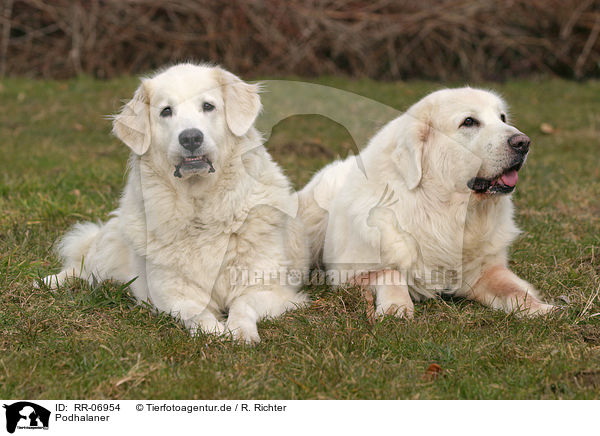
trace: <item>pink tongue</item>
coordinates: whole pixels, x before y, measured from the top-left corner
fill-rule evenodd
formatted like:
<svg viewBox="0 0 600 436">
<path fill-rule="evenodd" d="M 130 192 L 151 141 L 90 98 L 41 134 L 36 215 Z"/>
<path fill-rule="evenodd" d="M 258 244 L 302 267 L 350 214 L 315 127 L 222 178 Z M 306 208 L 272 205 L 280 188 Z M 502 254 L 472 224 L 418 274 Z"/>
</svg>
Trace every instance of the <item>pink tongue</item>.
<svg viewBox="0 0 600 436">
<path fill-rule="evenodd" d="M 516 184 L 518 180 L 518 174 L 516 170 L 512 170 L 502 175 L 501 178 L 502 182 L 506 185 L 510 187 L 514 187 Z"/>
</svg>

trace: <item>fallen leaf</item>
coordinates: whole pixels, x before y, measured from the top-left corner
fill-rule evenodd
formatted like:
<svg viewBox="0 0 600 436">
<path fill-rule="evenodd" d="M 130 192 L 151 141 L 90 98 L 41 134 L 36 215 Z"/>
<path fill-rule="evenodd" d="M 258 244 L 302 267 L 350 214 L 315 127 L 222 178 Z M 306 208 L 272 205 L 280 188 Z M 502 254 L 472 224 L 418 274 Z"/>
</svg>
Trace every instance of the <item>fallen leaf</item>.
<svg viewBox="0 0 600 436">
<path fill-rule="evenodd" d="M 439 364 L 433 363 L 429 365 L 429 366 L 421 378 L 425 381 L 432 381 L 436 379 L 440 376 L 442 372 L 442 368 Z"/>
<path fill-rule="evenodd" d="M 540 125 L 540 129 L 542 133 L 547 134 L 551 134 L 555 133 L 555 129 L 554 128 L 551 124 L 547 123 L 543 123 Z"/>
</svg>

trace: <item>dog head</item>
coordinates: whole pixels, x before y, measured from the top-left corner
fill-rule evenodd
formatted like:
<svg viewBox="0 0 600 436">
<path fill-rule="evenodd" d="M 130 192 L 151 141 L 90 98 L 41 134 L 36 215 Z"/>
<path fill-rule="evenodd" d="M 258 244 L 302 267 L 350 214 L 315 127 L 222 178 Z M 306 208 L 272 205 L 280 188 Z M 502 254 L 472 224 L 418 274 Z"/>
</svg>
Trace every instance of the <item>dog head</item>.
<svg viewBox="0 0 600 436">
<path fill-rule="evenodd" d="M 196 176 L 207 176 L 219 170 L 229 157 L 234 138 L 246 135 L 253 125 L 261 109 L 258 85 L 246 83 L 234 75 L 218 67 L 189 64 L 180 64 L 171 67 L 149 78 L 143 79 L 133 98 L 114 119 L 112 132 L 138 155 L 151 154 L 152 159 L 172 168 L 174 176 L 184 179 Z"/>
<path fill-rule="evenodd" d="M 416 188 L 423 180 L 459 192 L 475 192 L 479 194 L 505 194 L 513 191 L 518 179 L 518 172 L 525 161 L 529 150 L 530 139 L 509 123 L 506 104 L 500 97 L 491 92 L 468 88 L 442 90 L 432 93 L 411 107 L 398 121 L 396 131 L 397 145 L 391 155 L 410 190 Z"/>
</svg>

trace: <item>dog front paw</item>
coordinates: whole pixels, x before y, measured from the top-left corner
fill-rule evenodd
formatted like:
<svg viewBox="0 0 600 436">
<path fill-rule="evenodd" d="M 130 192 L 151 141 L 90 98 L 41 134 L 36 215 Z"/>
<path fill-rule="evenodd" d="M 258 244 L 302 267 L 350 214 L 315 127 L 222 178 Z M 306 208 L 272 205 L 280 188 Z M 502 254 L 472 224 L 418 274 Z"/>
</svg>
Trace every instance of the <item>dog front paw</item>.
<svg viewBox="0 0 600 436">
<path fill-rule="evenodd" d="M 197 336 L 201 333 L 220 335 L 224 333 L 225 329 L 224 324 L 216 319 L 213 315 L 200 314 L 195 316 L 190 319 L 185 321 L 185 324 L 189 331 L 192 336 Z"/>
<path fill-rule="evenodd" d="M 229 320 L 225 328 L 227 333 L 228 333 L 232 336 L 234 340 L 250 345 L 256 344 L 261 341 L 256 324 L 255 322 L 242 320 L 238 321 L 234 320 Z"/>
<path fill-rule="evenodd" d="M 381 318 L 385 316 L 393 316 L 398 318 L 413 319 L 414 317 L 414 304 L 411 302 L 408 303 L 404 302 L 384 302 L 386 303 L 376 305 L 376 309 L 375 313 L 376 317 Z"/>
<path fill-rule="evenodd" d="M 537 303 L 532 304 L 523 311 L 523 315 L 531 317 L 540 316 L 554 312 L 560 308 L 557 306 L 541 302 Z"/>
</svg>

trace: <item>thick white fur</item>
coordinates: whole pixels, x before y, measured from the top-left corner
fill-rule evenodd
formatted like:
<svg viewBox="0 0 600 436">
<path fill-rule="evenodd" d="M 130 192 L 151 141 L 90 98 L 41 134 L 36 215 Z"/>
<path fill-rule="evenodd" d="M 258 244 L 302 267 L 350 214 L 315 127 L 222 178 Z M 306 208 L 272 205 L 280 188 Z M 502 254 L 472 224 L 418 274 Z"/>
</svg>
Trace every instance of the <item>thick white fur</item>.
<svg viewBox="0 0 600 436">
<path fill-rule="evenodd" d="M 504 101 L 495 94 L 482 90 L 463 88 L 434 92 L 411 107 L 405 114 L 390 122 L 375 135 L 360 155 L 332 163 L 321 170 L 300 193 L 300 211 L 309 234 L 313 263 L 322 257 L 328 272 L 336 271 L 342 282 L 360 282 L 376 291 L 378 313 L 412 316 L 412 299 L 429 298 L 443 291 L 474 299 L 490 306 L 508 311 L 521 310 L 526 314 L 545 313 L 554 307 L 540 302 L 533 286 L 517 277 L 507 269 L 507 248 L 519 233 L 513 219 L 513 205 L 510 195 L 474 194 L 466 183 L 474 177 L 494 178 L 510 166 L 515 154 L 506 140 L 520 131 L 500 119 L 507 114 Z M 433 271 L 454 272 L 458 275 L 449 274 L 436 286 L 426 285 L 423 280 L 431 277 Z M 466 117 L 474 117 L 482 123 L 476 128 L 459 127 Z"/>
<path fill-rule="evenodd" d="M 100 280 L 111 279 L 127 282 L 137 277 L 130 287 L 137 300 L 151 302 L 158 310 L 178 316 L 191 331 L 226 332 L 246 342 L 260 341 L 256 325 L 260 318 L 276 316 L 307 302 L 307 297 L 284 277 L 262 282 L 240 280 L 240 271 L 261 272 L 278 271 L 282 276 L 308 267 L 308 246 L 301 221 L 296 218 L 297 203 L 287 179 L 262 145 L 262 138 L 253 126 L 261 107 L 257 86 L 245 83 L 232 74 L 217 67 L 181 63 L 143 81 L 133 98 L 114 119 L 113 133 L 132 149 L 127 180 L 119 207 L 105 224 L 79 223 L 59 242 L 59 253 L 64 262 L 63 271 L 44 280 L 53 289 L 72 276 Z M 183 173 L 181 178 L 174 177 L 174 170 L 185 152 L 178 140 L 179 132 L 195 127 L 204 133 L 203 153 L 209 154 L 215 173 Z M 172 117 L 160 117 L 164 106 L 172 106 Z M 207 112 L 202 109 L 203 102 L 210 102 L 216 109 Z M 223 312 L 229 312 L 225 322 Z"/>
</svg>

